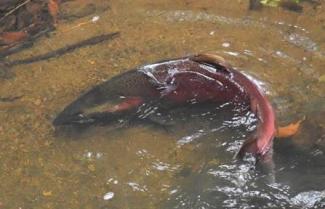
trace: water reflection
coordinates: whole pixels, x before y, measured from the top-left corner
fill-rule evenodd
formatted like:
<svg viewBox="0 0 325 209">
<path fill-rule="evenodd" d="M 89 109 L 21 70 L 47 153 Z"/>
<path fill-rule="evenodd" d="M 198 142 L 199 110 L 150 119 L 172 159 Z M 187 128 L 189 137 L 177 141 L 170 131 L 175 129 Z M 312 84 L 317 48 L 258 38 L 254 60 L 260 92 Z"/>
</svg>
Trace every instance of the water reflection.
<svg viewBox="0 0 325 209">
<path fill-rule="evenodd" d="M 222 207 L 223 208 L 323 208 L 325 201 L 324 190 L 315 191 L 299 192 L 284 182 L 280 183 L 274 183 L 268 184 L 265 180 L 265 176 L 257 173 L 253 163 L 247 163 L 239 165 L 230 162 L 230 164 L 224 164 L 211 168 L 206 168 L 203 172 L 194 174 L 186 179 L 181 179 L 179 185 L 171 190 L 169 199 L 167 203 L 163 208 L 202 208 L 209 209 Z M 281 182 L 282 176 L 287 175 L 283 172 L 276 171 L 277 182 Z M 303 178 L 312 178 L 313 175 L 303 174 L 309 176 Z"/>
</svg>

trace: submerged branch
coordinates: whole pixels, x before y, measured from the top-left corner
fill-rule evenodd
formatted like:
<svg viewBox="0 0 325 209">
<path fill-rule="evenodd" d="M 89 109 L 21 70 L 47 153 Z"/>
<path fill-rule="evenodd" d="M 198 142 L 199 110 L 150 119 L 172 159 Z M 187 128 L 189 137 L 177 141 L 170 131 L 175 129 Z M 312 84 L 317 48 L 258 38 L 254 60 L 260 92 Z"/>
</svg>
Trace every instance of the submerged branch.
<svg viewBox="0 0 325 209">
<path fill-rule="evenodd" d="M 16 11 L 23 6 L 31 1 L 32 0 L 27 0 L 23 2 L 8 12 L 3 16 L 0 18 L 0 22 L 1 22 L 8 16 Z"/>
<path fill-rule="evenodd" d="M 13 102 L 23 97 L 23 95 L 19 95 L 21 96 L 16 96 L 4 97 L 0 97 L 0 102 Z"/>
</svg>

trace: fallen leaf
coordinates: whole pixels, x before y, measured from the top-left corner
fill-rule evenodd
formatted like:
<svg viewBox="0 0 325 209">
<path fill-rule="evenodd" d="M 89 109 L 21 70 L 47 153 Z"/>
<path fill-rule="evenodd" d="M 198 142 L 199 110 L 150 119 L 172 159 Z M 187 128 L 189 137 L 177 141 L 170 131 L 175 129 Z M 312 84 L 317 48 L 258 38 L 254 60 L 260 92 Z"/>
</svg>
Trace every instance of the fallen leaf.
<svg viewBox="0 0 325 209">
<path fill-rule="evenodd" d="M 322 74 L 319 78 L 319 82 L 325 82 L 325 73 L 323 76 Z"/>
<path fill-rule="evenodd" d="M 286 138 L 290 137 L 294 135 L 298 132 L 301 125 L 301 122 L 305 119 L 301 119 L 303 120 L 300 120 L 294 123 L 292 123 L 286 126 L 282 127 L 278 127 L 276 135 L 276 137 L 282 138 Z"/>
<path fill-rule="evenodd" d="M 19 31 L 15 32 L 4 32 L 0 34 L 0 42 L 3 42 L 1 43 L 8 45 L 6 44 L 11 44 L 17 42 L 19 42 L 27 38 L 28 34 L 24 31 Z"/>
<path fill-rule="evenodd" d="M 95 61 L 89 60 L 87 60 L 89 63 L 93 65 L 94 63 L 95 65 Z"/>
<path fill-rule="evenodd" d="M 59 0 L 49 0 L 48 3 L 48 10 L 53 19 L 54 24 L 58 23 L 57 22 L 57 18 L 59 10 Z"/>
<path fill-rule="evenodd" d="M 42 195 L 43 193 L 43 196 L 49 197 L 47 196 L 52 196 L 52 191 L 43 191 Z"/>
</svg>

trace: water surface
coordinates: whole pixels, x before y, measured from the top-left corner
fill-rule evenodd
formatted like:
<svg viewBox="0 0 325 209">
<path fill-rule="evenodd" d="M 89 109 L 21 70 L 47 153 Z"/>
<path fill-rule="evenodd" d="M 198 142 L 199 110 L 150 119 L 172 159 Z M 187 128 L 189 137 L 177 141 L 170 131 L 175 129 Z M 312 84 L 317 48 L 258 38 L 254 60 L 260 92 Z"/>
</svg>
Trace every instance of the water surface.
<svg viewBox="0 0 325 209">
<path fill-rule="evenodd" d="M 0 165 L 0 205 L 4 208 L 69 208 L 73 209 L 92 208 L 251 208 L 325 208 L 325 143 L 324 139 L 325 51 L 325 4 L 321 0 L 319 4 L 303 2 L 303 13 L 298 13 L 284 10 L 280 8 L 266 8 L 256 11 L 248 11 L 246 1 L 192 1 L 164 0 L 150 1 L 136 0 L 111 1 L 97 0 L 92 2 L 94 9 L 83 10 L 86 16 L 79 18 L 62 17 L 55 32 L 38 40 L 33 47 L 11 56 L 7 60 L 21 59 L 46 52 L 100 34 L 118 31 L 122 34 L 117 39 L 94 46 L 83 48 L 62 57 L 27 65 L 12 67 L 13 75 L 0 81 L 0 97 L 23 96 L 12 102 L 0 102 Z M 206 115 L 178 122 L 174 127 L 165 129 L 154 124 L 139 124 L 121 128 L 99 127 L 87 130 L 77 136 L 57 136 L 51 122 L 60 111 L 83 92 L 99 83 L 136 66 L 161 60 L 206 51 L 212 51 L 224 57 L 235 67 L 256 79 L 271 98 L 277 113 L 278 124 L 285 124 L 306 117 L 302 130 L 292 139 L 275 141 L 274 150 L 275 168 L 273 181 L 257 171 L 251 158 L 242 163 L 237 162 L 232 158 L 252 127 L 242 125 L 248 118 L 228 118 L 227 113 L 213 116 L 213 120 L 209 121 Z M 80 7 L 65 5 L 64 15 L 74 14 Z M 83 6 L 90 3 L 86 0 L 82 0 Z M 95 17 L 100 19 L 94 22 L 90 21 Z"/>
</svg>

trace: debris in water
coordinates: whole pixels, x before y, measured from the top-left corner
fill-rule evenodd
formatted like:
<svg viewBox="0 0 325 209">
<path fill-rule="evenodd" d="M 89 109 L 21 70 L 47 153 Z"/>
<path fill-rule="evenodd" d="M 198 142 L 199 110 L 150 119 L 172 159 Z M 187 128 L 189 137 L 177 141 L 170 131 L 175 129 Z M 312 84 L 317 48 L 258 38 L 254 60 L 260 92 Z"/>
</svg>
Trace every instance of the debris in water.
<svg viewBox="0 0 325 209">
<path fill-rule="evenodd" d="M 114 197 L 114 193 L 113 192 L 109 192 L 107 193 L 103 196 L 104 201 L 105 200 L 109 200 L 113 198 Z"/>
</svg>

